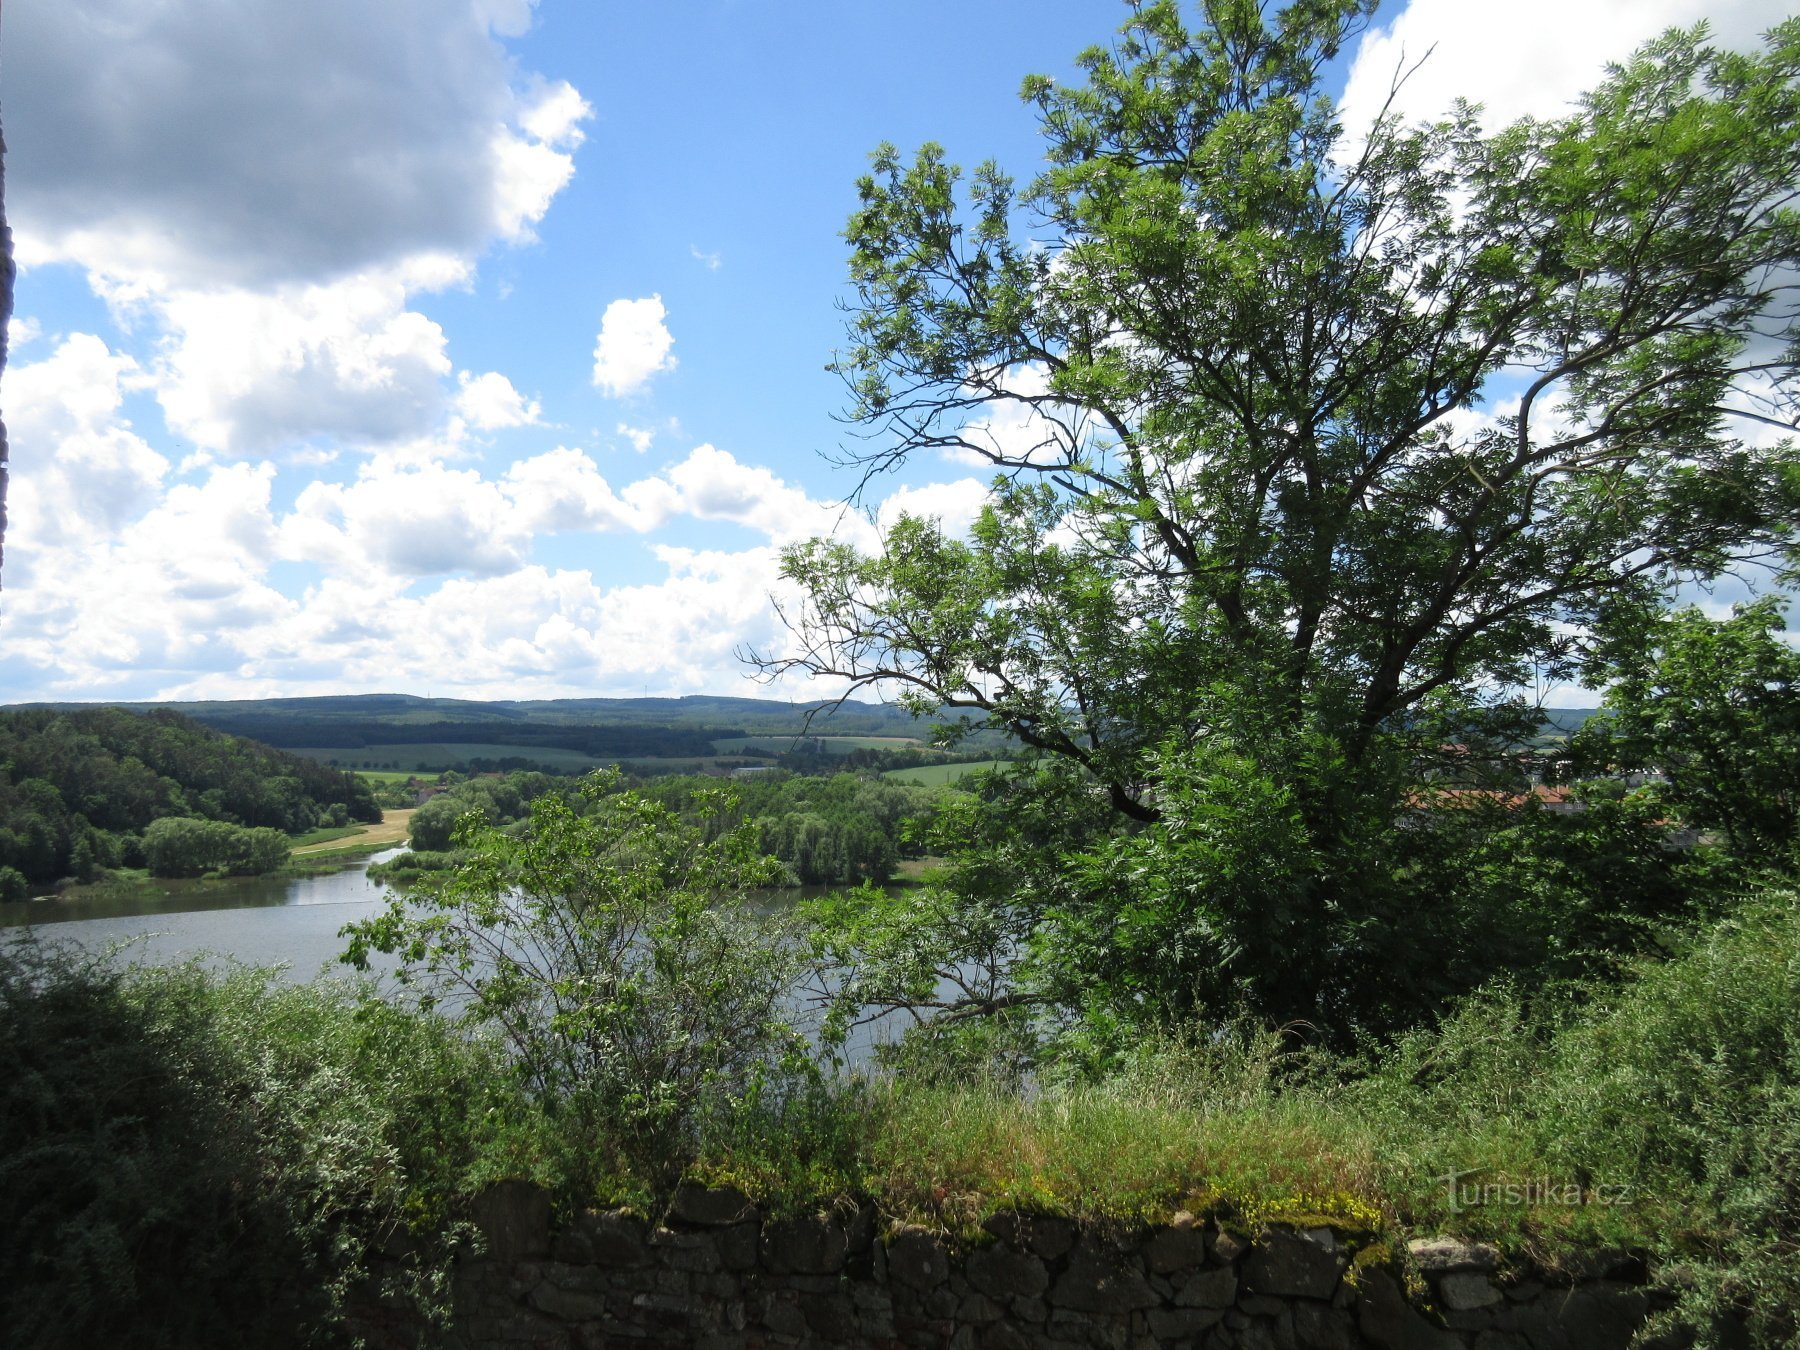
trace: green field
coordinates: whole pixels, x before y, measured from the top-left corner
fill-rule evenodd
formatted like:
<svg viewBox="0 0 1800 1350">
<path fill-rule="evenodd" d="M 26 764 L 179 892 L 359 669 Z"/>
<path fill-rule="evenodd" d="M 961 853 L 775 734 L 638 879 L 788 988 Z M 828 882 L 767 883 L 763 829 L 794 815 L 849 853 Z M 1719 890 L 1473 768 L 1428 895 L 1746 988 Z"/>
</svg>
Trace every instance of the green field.
<svg viewBox="0 0 1800 1350">
<path fill-rule="evenodd" d="M 809 737 L 790 735 L 758 735 L 758 736 L 719 738 L 712 742 L 714 751 L 725 756 L 754 750 L 777 754 L 792 751 L 813 740 L 821 742 L 827 754 L 846 755 L 857 749 L 890 749 L 921 746 L 922 742 L 915 738 L 899 736 L 831 736 Z"/>
<path fill-rule="evenodd" d="M 881 776 L 892 781 L 927 786 L 941 786 L 953 782 L 968 773 L 996 768 L 1012 762 L 1003 760 L 984 760 L 972 762 L 942 764 L 887 771 Z"/>
<path fill-rule="evenodd" d="M 406 782 L 419 776 L 417 772 L 357 769 L 356 775 L 376 787 Z M 310 751 L 295 751 L 312 757 Z"/>
<path fill-rule="evenodd" d="M 412 773 L 435 773 L 473 759 L 495 760 L 517 757 L 532 765 L 549 765 L 565 771 L 577 772 L 615 762 L 616 757 L 603 758 L 571 750 L 527 745 L 442 742 L 410 744 L 376 744 L 358 747 L 296 747 L 291 753 L 367 774 L 366 764 L 387 771 L 387 780 L 402 779 Z"/>
</svg>

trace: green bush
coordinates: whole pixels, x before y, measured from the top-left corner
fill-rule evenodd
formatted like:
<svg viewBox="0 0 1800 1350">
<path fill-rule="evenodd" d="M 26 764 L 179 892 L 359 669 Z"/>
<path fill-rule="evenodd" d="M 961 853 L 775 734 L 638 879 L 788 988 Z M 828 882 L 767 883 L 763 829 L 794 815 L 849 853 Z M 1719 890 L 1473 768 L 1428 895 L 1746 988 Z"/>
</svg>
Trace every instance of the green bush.
<svg viewBox="0 0 1800 1350">
<path fill-rule="evenodd" d="M 375 918 L 347 927 L 347 961 L 362 967 L 375 950 L 401 957 L 400 978 L 423 993 L 426 1008 L 447 1000 L 466 1024 L 504 1037 L 521 1083 L 562 1125 L 592 1179 L 623 1169 L 664 1180 L 692 1158 L 702 1120 L 765 1081 L 799 1042 L 786 1014 L 799 963 L 798 947 L 782 924 L 751 911 L 745 896 L 780 876 L 780 865 L 758 853 L 748 824 L 715 834 L 632 792 L 616 792 L 617 775 L 598 774 L 584 784 L 585 815 L 558 794 L 539 796 L 522 831 L 507 832 L 467 816 L 453 839 L 465 851 L 454 871 L 429 875 Z"/>
<path fill-rule="evenodd" d="M 280 831 L 266 827 L 246 828 L 219 821 L 171 817 L 155 820 L 145 830 L 143 852 L 150 874 L 161 877 L 191 877 L 214 873 L 233 875 L 256 875 L 277 869 L 288 859 L 289 841 Z"/>
<path fill-rule="evenodd" d="M 196 967 L 120 970 L 90 955 L 24 938 L 0 945 L 0 1297 L 0 1322 L 10 1343 L 39 1347 L 335 1344 L 347 1340 L 342 1315 L 369 1272 L 367 1256 L 403 1229 L 417 1229 L 389 1290 L 430 1314 L 456 1234 L 456 1200 L 492 1170 L 511 1171 L 519 1148 L 505 1136 L 530 1126 L 485 1046 L 456 1037 L 441 1023 L 353 997 L 338 985 L 282 986 L 255 970 L 218 978 Z"/>
</svg>

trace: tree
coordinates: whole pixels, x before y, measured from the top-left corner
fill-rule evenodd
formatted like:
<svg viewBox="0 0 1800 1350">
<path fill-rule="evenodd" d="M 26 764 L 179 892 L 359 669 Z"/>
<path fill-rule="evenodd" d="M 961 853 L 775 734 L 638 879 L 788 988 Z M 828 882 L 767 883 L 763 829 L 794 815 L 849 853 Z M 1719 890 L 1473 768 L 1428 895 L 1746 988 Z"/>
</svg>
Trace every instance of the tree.
<svg viewBox="0 0 1800 1350">
<path fill-rule="evenodd" d="M 1774 635 L 1782 626 L 1781 606 L 1774 597 L 1737 607 L 1730 619 L 1715 622 L 1694 608 L 1619 625 L 1602 672 L 1616 680 L 1607 691 L 1604 713 L 1585 722 L 1571 742 L 1577 761 L 1585 766 L 1660 774 L 1659 796 L 1697 828 L 1722 832 L 1734 853 L 1751 858 L 1779 858 L 1792 848 L 1800 832 L 1800 655 Z"/>
<path fill-rule="evenodd" d="M 1614 70 L 1573 114 L 1484 134 L 1471 107 L 1413 128 L 1384 111 L 1360 143 L 1344 134 L 1320 71 L 1367 22 L 1371 0 L 1302 0 L 1270 18 L 1254 0 L 1207 0 L 1190 28 L 1176 3 L 1136 3 L 1116 45 L 1083 54 L 1084 84 L 1024 83 L 1048 142 L 1048 167 L 1023 191 L 993 163 L 977 169 L 963 205 L 960 172 L 931 144 L 908 163 L 881 146 L 847 229 L 856 297 L 840 371 L 868 444 L 852 456 L 866 477 L 945 448 L 984 456 L 996 470 L 993 499 L 964 543 L 927 520 L 901 518 L 875 556 L 819 539 L 787 551 L 783 571 L 804 596 L 790 616 L 798 651 L 759 664 L 904 691 L 920 708 L 947 708 L 1078 766 L 1124 824 L 1164 823 L 1173 773 L 1190 820 L 1201 798 L 1255 788 L 1256 812 L 1200 812 L 1252 849 L 1272 829 L 1284 840 L 1277 877 L 1258 877 L 1255 854 L 1205 864 L 1234 877 L 1231 922 L 1193 927 L 1193 897 L 1171 901 L 1180 919 L 1142 936 L 1152 954 L 1197 942 L 1241 971 L 1252 1002 L 1274 1017 L 1354 1020 L 1325 990 L 1355 979 L 1357 954 L 1392 949 L 1417 914 L 1393 899 L 1396 818 L 1422 763 L 1444 742 L 1531 721 L 1504 691 L 1580 673 L 1598 615 L 1793 543 L 1800 479 L 1790 445 L 1743 437 L 1793 427 L 1796 338 L 1792 269 L 1800 259 L 1800 20 L 1781 24 L 1755 56 L 1713 50 L 1702 29 L 1669 33 Z M 1084 906 L 1133 904 L 1123 880 Z M 1146 843 L 1118 877 L 1161 865 Z M 1063 907 L 1015 892 L 1012 912 Z"/>
<path fill-rule="evenodd" d="M 365 969 L 372 951 L 400 956 L 400 979 L 421 990 L 428 1004 L 446 1001 L 469 1026 L 501 1035 L 527 1088 L 595 1152 L 611 1148 L 654 1177 L 680 1165 L 707 1111 L 747 1091 L 794 1044 L 785 1001 L 795 973 L 796 949 L 778 922 L 757 917 L 745 902 L 748 891 L 781 879 L 780 866 L 758 854 L 747 824 L 714 836 L 633 792 L 618 792 L 616 774 L 595 774 L 583 784 L 581 810 L 559 793 L 536 798 L 524 833 L 507 833 L 470 814 L 452 838 L 462 855 L 454 872 L 431 874 L 373 918 L 345 928 L 347 962 Z M 583 1165 L 603 1172 L 606 1159 L 596 1156 Z"/>
</svg>

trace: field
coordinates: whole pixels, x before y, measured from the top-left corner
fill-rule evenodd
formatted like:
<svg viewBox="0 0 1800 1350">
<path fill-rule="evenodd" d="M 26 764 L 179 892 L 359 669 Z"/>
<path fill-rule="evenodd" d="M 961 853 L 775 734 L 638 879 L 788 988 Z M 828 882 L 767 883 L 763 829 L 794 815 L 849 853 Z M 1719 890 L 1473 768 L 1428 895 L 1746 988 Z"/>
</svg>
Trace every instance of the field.
<svg viewBox="0 0 1800 1350">
<path fill-rule="evenodd" d="M 406 841 L 410 821 L 414 813 L 413 809 L 385 810 L 381 823 L 356 827 L 342 836 L 293 849 L 290 856 L 302 856 L 347 851 L 365 852 L 373 848 L 385 847 Z"/>
<path fill-rule="evenodd" d="M 295 747 L 293 753 L 343 768 L 366 772 L 364 765 L 387 771 L 389 781 L 402 780 L 412 773 L 436 773 L 473 759 L 497 760 L 516 757 L 531 765 L 551 766 L 566 772 L 578 772 L 616 762 L 618 757 L 602 757 L 571 750 L 542 746 L 461 742 L 431 742 L 414 744 L 395 743 L 350 747 Z"/>
<path fill-rule="evenodd" d="M 950 763 L 887 771 L 883 777 L 892 781 L 927 786 L 941 786 L 954 782 L 967 773 L 996 768 L 1011 762 L 1002 760 L 985 760 L 962 763 Z"/>
<path fill-rule="evenodd" d="M 816 740 L 822 744 L 825 753 L 844 756 L 857 749 L 890 749 L 919 746 L 923 743 L 916 738 L 900 736 L 838 736 L 759 735 L 744 737 L 718 738 L 711 743 L 718 754 L 727 755 L 755 750 L 776 754 L 789 752 Z"/>
</svg>

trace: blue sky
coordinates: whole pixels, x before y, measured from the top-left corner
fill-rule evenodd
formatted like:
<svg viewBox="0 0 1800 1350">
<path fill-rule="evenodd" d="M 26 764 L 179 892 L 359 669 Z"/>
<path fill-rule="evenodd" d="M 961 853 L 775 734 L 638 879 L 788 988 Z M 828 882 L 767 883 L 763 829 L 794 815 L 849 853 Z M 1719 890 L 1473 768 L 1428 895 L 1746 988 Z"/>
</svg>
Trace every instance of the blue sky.
<svg viewBox="0 0 1800 1350">
<path fill-rule="evenodd" d="M 590 0 L 14 0 L 0 25 L 0 111 L 6 122 L 8 203 L 21 263 L 12 359 L 0 396 L 13 441 L 14 488 L 0 604 L 0 702 L 394 691 L 480 697 L 757 691 L 733 652 L 783 641 L 769 601 L 781 544 L 830 531 L 867 544 L 876 527 L 839 503 L 855 481 L 820 456 L 843 442 L 840 386 L 824 368 L 842 334 L 843 223 L 873 145 L 939 140 L 965 165 L 990 156 L 1028 178 L 1040 143 L 1016 89 L 1027 72 L 1067 75 L 1080 48 L 1107 38 L 1124 10 L 1101 0 L 622 4 Z M 1559 110 L 1613 58 L 1664 26 L 1709 17 L 1723 40 L 1741 44 L 1784 15 L 1772 2 L 1415 0 L 1389 6 L 1345 68 L 1353 111 L 1402 56 L 1436 51 L 1405 93 L 1409 114 L 1437 114 L 1458 94 L 1487 101 L 1495 119 Z M 966 522 L 985 491 L 979 468 L 942 459 L 917 461 L 864 502 L 880 521 L 908 509 Z"/>
</svg>

